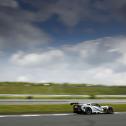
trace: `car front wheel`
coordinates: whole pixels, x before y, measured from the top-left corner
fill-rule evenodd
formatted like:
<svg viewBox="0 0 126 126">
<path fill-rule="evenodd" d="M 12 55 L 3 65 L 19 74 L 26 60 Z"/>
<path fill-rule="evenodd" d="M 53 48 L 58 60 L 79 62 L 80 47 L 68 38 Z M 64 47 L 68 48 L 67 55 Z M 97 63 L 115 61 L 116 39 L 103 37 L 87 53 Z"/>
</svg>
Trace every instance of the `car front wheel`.
<svg viewBox="0 0 126 126">
<path fill-rule="evenodd" d="M 109 107 L 107 111 L 107 114 L 113 114 L 114 112 L 112 107 Z"/>
</svg>

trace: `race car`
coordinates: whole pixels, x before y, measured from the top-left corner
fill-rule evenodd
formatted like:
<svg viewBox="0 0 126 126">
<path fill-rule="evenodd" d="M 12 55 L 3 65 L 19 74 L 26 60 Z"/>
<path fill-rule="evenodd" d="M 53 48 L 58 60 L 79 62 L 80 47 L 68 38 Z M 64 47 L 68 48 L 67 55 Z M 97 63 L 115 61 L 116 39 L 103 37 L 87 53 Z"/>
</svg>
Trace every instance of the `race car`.
<svg viewBox="0 0 126 126">
<path fill-rule="evenodd" d="M 72 106 L 73 104 L 73 112 L 79 114 L 88 114 L 89 115 L 95 113 L 93 114 L 97 114 L 100 113 L 98 114 L 102 113 L 109 114 L 113 114 L 114 112 L 113 108 L 110 106 L 102 106 L 96 103 L 86 103 L 88 104 L 80 103 L 71 103 Z"/>
</svg>

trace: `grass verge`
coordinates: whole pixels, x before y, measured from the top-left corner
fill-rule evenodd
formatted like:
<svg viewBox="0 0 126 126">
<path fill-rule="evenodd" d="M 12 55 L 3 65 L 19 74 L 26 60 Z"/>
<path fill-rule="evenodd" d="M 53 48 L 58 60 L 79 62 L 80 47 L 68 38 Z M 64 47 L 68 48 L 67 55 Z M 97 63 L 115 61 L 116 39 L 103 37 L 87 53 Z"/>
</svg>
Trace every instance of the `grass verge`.
<svg viewBox="0 0 126 126">
<path fill-rule="evenodd" d="M 72 112 L 72 107 L 70 105 L 64 104 L 59 104 L 55 105 L 0 105 L 0 114 L 37 114 L 35 113 L 39 114 L 54 113 L 67 113 Z"/>
<path fill-rule="evenodd" d="M 71 113 L 72 111 L 72 106 L 71 106 L 67 104 L 57 104 L 55 105 L 0 105 L 0 115 L 15 114 L 41 114 L 56 113 Z M 112 106 L 114 109 L 115 110 L 113 111 L 122 112 L 126 111 L 126 104 L 106 104 Z"/>
<path fill-rule="evenodd" d="M 56 95 L 65 94 L 70 94 L 87 95 L 102 95 L 106 94 L 111 95 L 125 95 L 126 93 L 126 86 L 107 86 L 97 85 L 81 84 L 58 84 L 50 83 L 45 85 L 44 83 L 39 83 L 33 84 L 35 83 L 17 82 L 0 82 L 0 94 L 46 94 L 58 94 Z"/>
</svg>

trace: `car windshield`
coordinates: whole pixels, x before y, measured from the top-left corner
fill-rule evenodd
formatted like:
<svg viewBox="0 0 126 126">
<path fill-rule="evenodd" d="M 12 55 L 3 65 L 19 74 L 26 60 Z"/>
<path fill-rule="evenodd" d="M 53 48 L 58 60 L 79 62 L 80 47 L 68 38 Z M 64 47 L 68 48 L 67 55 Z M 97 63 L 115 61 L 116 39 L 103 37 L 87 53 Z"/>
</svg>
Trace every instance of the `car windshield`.
<svg viewBox="0 0 126 126">
<path fill-rule="evenodd" d="M 92 103 L 92 106 L 96 106 L 100 107 L 100 105 L 96 103 Z"/>
</svg>

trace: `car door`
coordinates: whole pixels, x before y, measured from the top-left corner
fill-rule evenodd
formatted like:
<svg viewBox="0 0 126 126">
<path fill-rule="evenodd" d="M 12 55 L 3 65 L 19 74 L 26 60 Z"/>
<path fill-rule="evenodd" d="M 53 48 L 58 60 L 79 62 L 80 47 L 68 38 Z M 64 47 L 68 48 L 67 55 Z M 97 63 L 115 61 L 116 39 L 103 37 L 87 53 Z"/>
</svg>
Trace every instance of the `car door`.
<svg viewBox="0 0 126 126">
<path fill-rule="evenodd" d="M 103 108 L 99 105 L 98 104 L 94 104 L 93 107 L 93 112 L 103 112 Z"/>
</svg>

